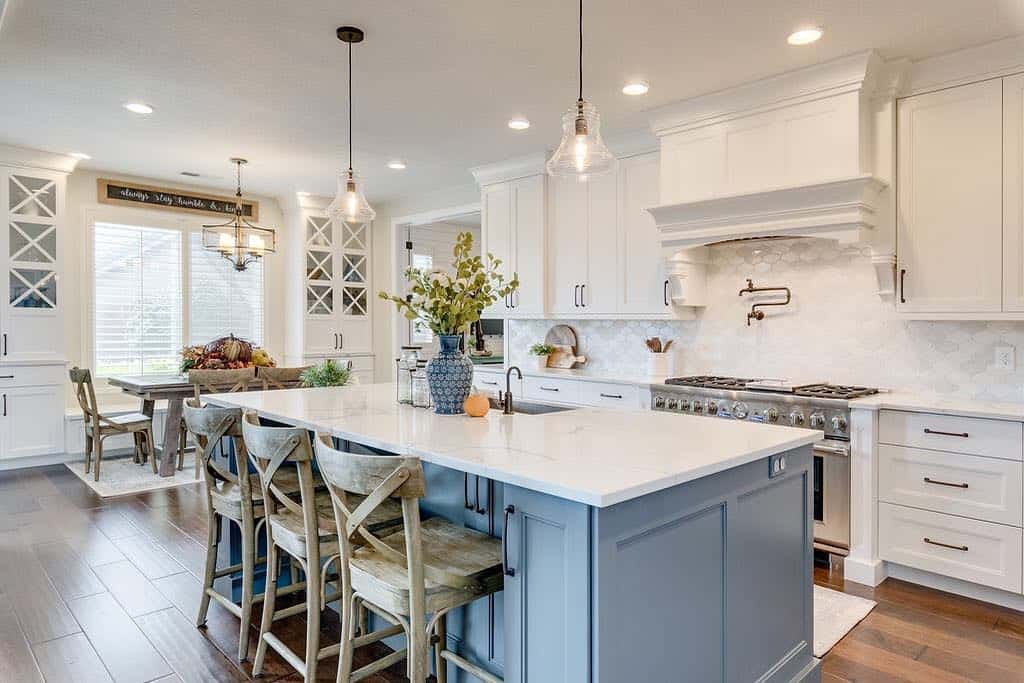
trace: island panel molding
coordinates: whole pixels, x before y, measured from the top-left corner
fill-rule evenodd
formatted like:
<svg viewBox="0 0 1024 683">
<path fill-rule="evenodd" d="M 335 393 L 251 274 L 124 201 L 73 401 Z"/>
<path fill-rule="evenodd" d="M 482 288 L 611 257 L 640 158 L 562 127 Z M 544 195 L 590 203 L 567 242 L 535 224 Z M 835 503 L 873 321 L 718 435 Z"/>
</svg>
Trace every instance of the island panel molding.
<svg viewBox="0 0 1024 683">
<path fill-rule="evenodd" d="M 197 214 L 218 216 L 231 215 L 235 212 L 236 199 L 232 197 L 206 194 L 173 188 L 164 188 L 137 183 L 103 178 L 98 178 L 97 183 L 97 198 L 100 203 L 152 208 Z M 259 201 L 242 199 L 243 216 L 253 221 L 259 221 Z"/>
</svg>

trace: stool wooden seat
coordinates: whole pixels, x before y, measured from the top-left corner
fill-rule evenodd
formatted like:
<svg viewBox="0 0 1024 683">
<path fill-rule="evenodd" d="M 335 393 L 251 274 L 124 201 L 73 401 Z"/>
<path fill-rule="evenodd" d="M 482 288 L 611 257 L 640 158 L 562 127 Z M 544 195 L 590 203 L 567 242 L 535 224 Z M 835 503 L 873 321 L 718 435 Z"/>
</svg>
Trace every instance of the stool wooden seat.
<svg viewBox="0 0 1024 683">
<path fill-rule="evenodd" d="M 319 436 L 315 443 L 316 459 L 333 499 L 337 528 L 344 530 L 339 536 L 341 590 L 343 599 L 341 652 L 337 680 L 345 683 L 360 680 L 407 657 L 408 675 L 411 681 L 422 682 L 428 677 L 428 647 L 433 641 L 438 683 L 447 683 L 447 662 L 489 683 L 502 683 L 500 679 L 447 648 L 446 617 L 451 610 L 503 589 L 501 540 L 436 517 L 421 523 L 418 502 L 426 493 L 422 466 L 418 458 L 355 454 L 333 449 L 327 436 Z M 406 633 L 407 650 L 394 652 L 353 672 L 353 648 L 391 636 L 397 627 Z M 380 506 L 394 498 L 401 500 L 403 531 L 377 535 L 365 523 Z M 393 626 L 356 637 L 354 614 L 364 606 Z M 356 505 L 350 491 L 366 497 Z"/>
<path fill-rule="evenodd" d="M 259 640 L 253 664 L 253 676 L 260 675 L 268 646 L 272 648 L 308 681 L 315 681 L 319 660 L 339 653 L 340 645 L 320 647 L 320 615 L 325 606 L 339 598 L 340 590 L 328 595 L 325 585 L 330 582 L 337 584 L 338 578 L 328 576 L 328 571 L 338 556 L 338 537 L 330 494 L 317 493 L 312 467 L 313 455 L 308 433 L 305 429 L 261 426 L 255 413 L 246 413 L 242 420 L 242 431 L 251 458 L 259 472 L 267 521 L 267 576 Z M 282 552 L 288 555 L 293 565 L 297 563 L 305 573 L 306 603 L 277 610 L 275 606 L 276 596 L 284 591 L 277 589 L 278 558 Z M 275 620 L 305 612 L 306 640 L 304 657 L 293 651 L 272 631 Z M 297 500 L 285 494 L 280 484 L 282 475 L 289 470 L 296 472 L 300 488 Z M 400 512 L 388 520 L 386 507 L 376 521 L 383 528 L 395 528 L 402 518 Z"/>
<path fill-rule="evenodd" d="M 92 459 L 95 452 L 95 460 L 93 469 L 94 481 L 99 481 L 104 439 L 112 435 L 129 434 L 133 436 L 135 448 L 134 456 L 137 463 L 142 464 L 149 458 L 153 472 L 157 474 L 157 464 L 155 454 L 155 441 L 152 428 L 152 418 L 141 413 L 133 413 L 111 416 L 102 415 L 99 411 L 91 373 L 88 369 L 74 367 L 69 370 L 70 381 L 75 385 L 76 398 L 83 412 L 83 421 L 85 433 L 85 472 L 89 473 Z"/>
</svg>

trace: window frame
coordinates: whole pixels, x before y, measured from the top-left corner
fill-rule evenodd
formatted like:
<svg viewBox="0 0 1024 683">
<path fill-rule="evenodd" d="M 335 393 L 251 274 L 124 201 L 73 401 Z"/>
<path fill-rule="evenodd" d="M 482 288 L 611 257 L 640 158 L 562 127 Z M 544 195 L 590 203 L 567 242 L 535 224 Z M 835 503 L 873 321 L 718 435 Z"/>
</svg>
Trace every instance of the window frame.
<svg viewBox="0 0 1024 683">
<path fill-rule="evenodd" d="M 81 325 L 82 333 L 80 357 L 85 360 L 90 368 L 96 368 L 95 329 L 94 315 L 95 311 L 95 232 L 97 223 L 105 223 L 173 230 L 179 233 L 181 261 L 180 274 L 183 285 L 181 312 L 182 344 L 189 345 L 191 320 L 191 234 L 202 230 L 203 223 L 210 222 L 213 217 L 187 216 L 152 210 L 94 205 L 83 208 L 84 244 L 81 260 L 80 290 L 81 294 Z M 268 268 L 264 262 L 260 289 L 263 319 L 263 344 L 266 345 L 268 329 Z M 97 393 L 117 394 L 119 390 L 102 381 L 97 383 Z"/>
</svg>

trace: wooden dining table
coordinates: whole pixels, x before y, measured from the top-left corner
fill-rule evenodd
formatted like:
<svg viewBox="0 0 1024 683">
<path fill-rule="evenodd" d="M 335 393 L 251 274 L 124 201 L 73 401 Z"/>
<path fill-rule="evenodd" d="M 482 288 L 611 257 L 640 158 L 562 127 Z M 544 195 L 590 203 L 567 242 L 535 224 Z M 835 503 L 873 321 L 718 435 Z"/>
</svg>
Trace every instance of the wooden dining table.
<svg viewBox="0 0 1024 683">
<path fill-rule="evenodd" d="M 164 477 L 174 476 L 176 469 L 176 457 L 179 445 L 179 425 L 182 420 L 184 400 L 195 395 L 195 386 L 189 383 L 187 374 L 121 375 L 108 378 L 110 384 L 119 388 L 125 393 L 140 398 L 142 402 L 141 412 L 149 417 L 153 416 L 156 401 L 167 401 L 167 406 L 163 434 L 163 443 L 160 449 L 159 476 Z"/>
</svg>

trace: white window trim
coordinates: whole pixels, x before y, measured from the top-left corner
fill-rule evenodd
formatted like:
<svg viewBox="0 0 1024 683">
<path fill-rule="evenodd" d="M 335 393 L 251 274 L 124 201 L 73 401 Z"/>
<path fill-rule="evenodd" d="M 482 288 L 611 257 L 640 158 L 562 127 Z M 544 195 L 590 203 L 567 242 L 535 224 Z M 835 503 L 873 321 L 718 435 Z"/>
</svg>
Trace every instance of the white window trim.
<svg viewBox="0 0 1024 683">
<path fill-rule="evenodd" d="M 184 216 L 172 214 L 168 212 L 94 204 L 82 207 L 83 247 L 80 264 L 80 307 L 82 335 L 80 347 L 80 357 L 89 368 L 96 368 L 94 336 L 95 332 L 94 318 L 95 272 L 94 256 L 96 223 L 108 223 L 140 226 L 179 231 L 182 261 L 181 275 L 183 286 L 190 286 L 190 233 L 201 230 L 203 223 L 217 222 L 216 217 Z M 188 344 L 191 321 L 190 310 L 191 295 L 189 291 L 182 291 L 182 344 Z M 263 307 L 263 342 L 266 346 L 268 330 L 268 271 L 264 263 L 261 298 Z M 114 395 L 122 392 L 105 381 L 97 382 L 96 391 L 98 395 Z"/>
</svg>

